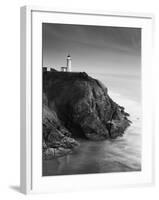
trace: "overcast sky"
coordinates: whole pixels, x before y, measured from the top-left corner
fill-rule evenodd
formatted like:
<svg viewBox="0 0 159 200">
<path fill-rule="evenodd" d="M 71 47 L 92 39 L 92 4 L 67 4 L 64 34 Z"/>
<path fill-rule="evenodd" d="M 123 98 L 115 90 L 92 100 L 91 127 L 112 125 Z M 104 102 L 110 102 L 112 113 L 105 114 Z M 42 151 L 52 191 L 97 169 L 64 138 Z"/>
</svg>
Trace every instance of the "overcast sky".
<svg viewBox="0 0 159 200">
<path fill-rule="evenodd" d="M 141 64 L 141 29 L 137 28 L 113 27 L 92 26 L 78 25 L 54 24 L 49 23 L 45 23 L 43 26 L 43 66 L 51 66 L 59 70 L 62 66 L 66 66 L 66 59 L 68 52 L 72 58 L 72 71 L 86 71 L 87 73 L 116 74 L 123 74 L 136 76 L 140 76 Z"/>
</svg>

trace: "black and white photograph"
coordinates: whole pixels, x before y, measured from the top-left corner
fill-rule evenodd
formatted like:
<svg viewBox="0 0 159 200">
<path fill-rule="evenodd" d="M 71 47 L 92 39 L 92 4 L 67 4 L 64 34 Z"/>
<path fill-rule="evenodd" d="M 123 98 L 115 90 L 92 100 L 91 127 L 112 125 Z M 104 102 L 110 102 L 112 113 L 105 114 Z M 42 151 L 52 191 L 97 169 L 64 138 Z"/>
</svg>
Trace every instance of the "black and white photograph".
<svg viewBox="0 0 159 200">
<path fill-rule="evenodd" d="M 141 158 L 141 153 L 142 147 L 141 143 L 142 135 L 142 100 L 141 96 L 142 92 L 141 81 L 141 28 L 127 27 L 67 24 L 43 23 L 42 26 L 42 129 L 42 176 L 70 175 L 83 174 L 129 172 L 142 171 Z"/>
</svg>

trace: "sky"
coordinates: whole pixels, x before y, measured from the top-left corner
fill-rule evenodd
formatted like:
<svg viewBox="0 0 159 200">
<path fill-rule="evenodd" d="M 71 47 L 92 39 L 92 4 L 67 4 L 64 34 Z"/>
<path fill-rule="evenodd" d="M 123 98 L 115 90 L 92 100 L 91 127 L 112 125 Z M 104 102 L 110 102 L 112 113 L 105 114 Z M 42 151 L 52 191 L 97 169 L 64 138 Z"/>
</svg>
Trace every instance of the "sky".
<svg viewBox="0 0 159 200">
<path fill-rule="evenodd" d="M 66 66 L 66 58 L 69 53 L 72 58 L 72 71 L 84 71 L 88 73 L 97 73 L 102 75 L 105 74 L 115 75 L 140 76 L 141 74 L 141 29 L 139 28 L 116 27 L 100 26 L 75 25 L 61 24 L 43 23 L 42 29 L 43 47 L 43 67 L 50 66 L 58 70 L 62 67 Z"/>
</svg>

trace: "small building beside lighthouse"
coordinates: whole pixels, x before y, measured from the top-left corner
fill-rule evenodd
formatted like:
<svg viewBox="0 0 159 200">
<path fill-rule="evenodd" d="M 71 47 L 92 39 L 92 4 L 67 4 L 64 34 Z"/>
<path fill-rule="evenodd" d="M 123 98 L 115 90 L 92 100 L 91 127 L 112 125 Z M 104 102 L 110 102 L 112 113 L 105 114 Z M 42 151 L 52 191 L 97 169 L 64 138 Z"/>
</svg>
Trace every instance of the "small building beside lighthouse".
<svg viewBox="0 0 159 200">
<path fill-rule="evenodd" d="M 72 70 L 72 62 L 71 64 L 72 60 L 70 54 L 68 54 L 66 61 L 66 67 L 61 67 L 61 71 L 64 72 L 71 72 Z"/>
</svg>

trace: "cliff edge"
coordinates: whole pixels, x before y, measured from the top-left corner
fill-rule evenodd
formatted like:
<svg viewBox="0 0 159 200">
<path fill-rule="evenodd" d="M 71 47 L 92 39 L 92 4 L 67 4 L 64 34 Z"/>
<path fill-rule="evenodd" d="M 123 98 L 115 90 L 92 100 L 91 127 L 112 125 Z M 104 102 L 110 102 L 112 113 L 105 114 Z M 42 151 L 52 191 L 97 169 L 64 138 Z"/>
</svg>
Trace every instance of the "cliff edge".
<svg viewBox="0 0 159 200">
<path fill-rule="evenodd" d="M 65 155 L 71 152 L 80 145 L 77 138 L 83 138 L 93 140 L 103 140 L 113 138 L 113 139 L 124 134 L 124 132 L 131 122 L 128 119 L 129 114 L 125 112 L 124 107 L 120 106 L 116 103 L 109 97 L 107 88 L 99 81 L 89 76 L 84 72 L 83 73 L 67 72 L 61 72 L 55 71 L 49 72 L 45 71 L 43 74 L 43 159 L 50 159 L 56 157 Z"/>
</svg>

